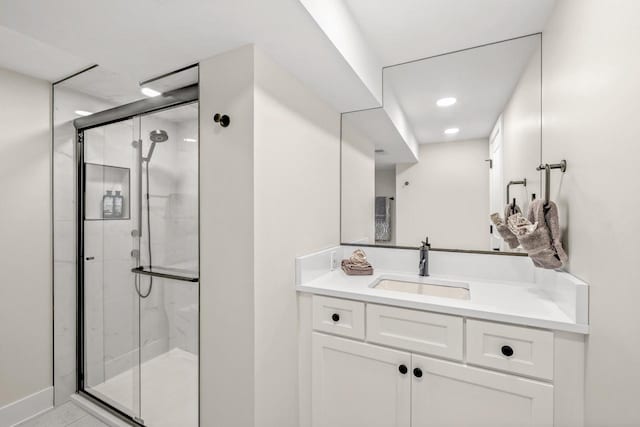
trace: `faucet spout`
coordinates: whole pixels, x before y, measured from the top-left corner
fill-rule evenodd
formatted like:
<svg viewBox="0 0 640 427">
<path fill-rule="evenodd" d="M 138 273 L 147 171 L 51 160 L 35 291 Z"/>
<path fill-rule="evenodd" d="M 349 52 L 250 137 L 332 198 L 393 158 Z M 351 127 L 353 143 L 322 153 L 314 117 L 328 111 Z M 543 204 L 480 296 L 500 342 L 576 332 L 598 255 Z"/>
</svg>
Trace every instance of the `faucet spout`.
<svg viewBox="0 0 640 427">
<path fill-rule="evenodd" d="M 425 241 L 421 241 L 422 245 L 420 248 L 419 275 L 422 276 L 429 276 L 429 257 L 430 245 L 428 237 L 426 237 Z"/>
</svg>

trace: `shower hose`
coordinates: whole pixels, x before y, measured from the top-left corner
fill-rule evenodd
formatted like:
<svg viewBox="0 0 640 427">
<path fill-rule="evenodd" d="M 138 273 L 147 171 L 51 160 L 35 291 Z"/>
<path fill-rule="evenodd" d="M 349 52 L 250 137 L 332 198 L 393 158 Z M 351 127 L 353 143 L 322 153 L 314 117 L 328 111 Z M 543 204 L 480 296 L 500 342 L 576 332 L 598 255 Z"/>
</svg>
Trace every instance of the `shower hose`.
<svg viewBox="0 0 640 427">
<path fill-rule="evenodd" d="M 146 162 L 146 166 L 145 170 L 146 174 L 146 202 L 147 230 L 147 244 L 149 263 L 149 267 L 152 268 L 152 260 L 151 237 L 150 212 L 149 169 L 149 162 Z M 142 293 L 140 289 L 140 285 L 141 275 L 136 275 L 135 280 L 135 287 L 136 291 L 140 298 L 147 298 L 151 294 L 153 286 L 153 276 L 149 276 L 149 287 L 146 293 Z"/>
</svg>

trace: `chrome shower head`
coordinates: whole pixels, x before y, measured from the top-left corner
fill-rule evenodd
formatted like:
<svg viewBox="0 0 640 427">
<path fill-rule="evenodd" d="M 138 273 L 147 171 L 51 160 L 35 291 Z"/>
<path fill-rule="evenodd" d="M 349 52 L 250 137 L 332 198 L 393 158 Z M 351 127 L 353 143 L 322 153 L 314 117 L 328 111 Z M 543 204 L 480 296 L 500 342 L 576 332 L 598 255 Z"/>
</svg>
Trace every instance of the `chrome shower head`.
<svg viewBox="0 0 640 427">
<path fill-rule="evenodd" d="M 160 143 L 164 142 L 168 140 L 168 135 L 166 131 L 164 130 L 157 129 L 152 131 L 151 131 L 149 135 L 150 140 L 154 143 Z"/>
<path fill-rule="evenodd" d="M 168 140 L 168 133 L 164 130 L 157 129 L 150 132 L 149 138 L 152 142 L 147 155 L 143 160 L 149 163 L 152 157 L 156 144 L 164 142 Z"/>
</svg>

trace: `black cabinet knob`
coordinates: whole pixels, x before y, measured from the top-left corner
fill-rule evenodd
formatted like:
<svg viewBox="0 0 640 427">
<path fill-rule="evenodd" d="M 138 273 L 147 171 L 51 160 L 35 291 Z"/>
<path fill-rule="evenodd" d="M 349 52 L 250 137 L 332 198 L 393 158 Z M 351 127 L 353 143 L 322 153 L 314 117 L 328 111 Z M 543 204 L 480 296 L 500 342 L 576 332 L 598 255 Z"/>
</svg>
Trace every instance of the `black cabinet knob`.
<svg viewBox="0 0 640 427">
<path fill-rule="evenodd" d="M 414 376 L 417 378 L 421 378 L 423 374 L 422 370 L 419 368 L 415 368 L 413 371 Z"/>
<path fill-rule="evenodd" d="M 514 351 L 512 347 L 507 345 L 505 345 L 501 347 L 501 351 L 503 355 L 507 357 L 511 357 L 514 353 Z"/>
<path fill-rule="evenodd" d="M 403 364 L 401 364 L 398 369 L 401 374 L 407 374 L 408 370 L 407 366 Z"/>
<path fill-rule="evenodd" d="M 340 318 L 339 314 L 335 313 L 333 313 L 331 317 L 334 322 L 338 322 L 340 319 Z"/>
</svg>

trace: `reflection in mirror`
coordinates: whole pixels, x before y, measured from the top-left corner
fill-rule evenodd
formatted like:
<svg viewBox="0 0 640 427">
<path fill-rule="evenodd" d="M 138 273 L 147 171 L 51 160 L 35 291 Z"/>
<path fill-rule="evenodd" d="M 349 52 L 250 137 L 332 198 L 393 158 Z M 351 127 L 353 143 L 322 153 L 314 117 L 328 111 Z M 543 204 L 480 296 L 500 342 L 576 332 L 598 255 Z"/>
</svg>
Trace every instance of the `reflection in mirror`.
<svg viewBox="0 0 640 427">
<path fill-rule="evenodd" d="M 383 76 L 384 107 L 342 114 L 341 238 L 343 243 L 369 244 L 416 247 L 428 235 L 433 248 L 482 251 L 516 251 L 502 241 L 489 219 L 490 214 L 496 212 L 503 216 L 506 208 L 515 205 L 524 213 L 533 198 L 540 196 L 540 176 L 536 169 L 541 160 L 541 35 L 528 36 L 410 62 L 385 68 Z"/>
</svg>

